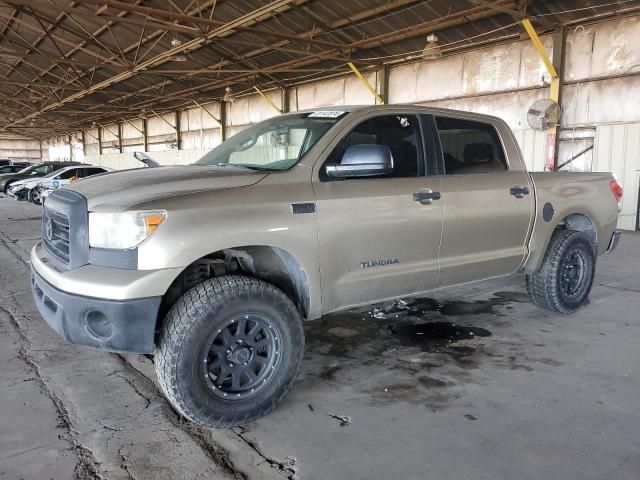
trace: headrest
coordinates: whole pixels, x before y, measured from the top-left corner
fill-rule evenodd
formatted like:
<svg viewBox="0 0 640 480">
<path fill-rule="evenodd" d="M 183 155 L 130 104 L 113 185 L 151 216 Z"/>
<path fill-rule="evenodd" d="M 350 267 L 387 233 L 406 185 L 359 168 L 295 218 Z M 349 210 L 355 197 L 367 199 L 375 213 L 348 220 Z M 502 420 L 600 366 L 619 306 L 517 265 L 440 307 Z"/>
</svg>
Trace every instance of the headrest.
<svg viewBox="0 0 640 480">
<path fill-rule="evenodd" d="M 494 152 L 493 145 L 489 143 L 470 143 L 465 146 L 464 151 L 464 163 L 475 164 L 492 162 L 494 159 Z"/>
</svg>

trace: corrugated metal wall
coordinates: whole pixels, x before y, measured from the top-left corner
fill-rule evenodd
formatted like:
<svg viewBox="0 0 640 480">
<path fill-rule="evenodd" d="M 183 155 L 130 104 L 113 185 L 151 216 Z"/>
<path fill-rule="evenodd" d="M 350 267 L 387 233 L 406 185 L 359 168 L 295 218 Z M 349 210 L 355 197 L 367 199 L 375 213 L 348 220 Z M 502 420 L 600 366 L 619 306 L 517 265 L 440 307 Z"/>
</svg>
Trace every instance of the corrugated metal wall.
<svg viewBox="0 0 640 480">
<path fill-rule="evenodd" d="M 0 158 L 7 158 L 15 160 L 32 161 L 39 161 L 41 157 L 40 142 L 30 139 L 5 137 L 0 139 Z"/>
<path fill-rule="evenodd" d="M 600 126 L 597 129 L 594 153 L 594 171 L 613 171 L 623 186 L 624 194 L 618 226 L 623 229 L 632 230 L 636 229 L 638 214 L 638 200 L 640 169 L 640 123 L 626 124 Z"/>
<path fill-rule="evenodd" d="M 566 55 L 558 163 L 562 164 L 576 157 L 563 168 L 576 171 L 620 169 L 614 159 L 611 164 L 603 163 L 602 152 L 616 151 L 619 132 L 611 123 L 640 123 L 640 15 L 568 29 L 566 40 Z M 546 133 L 529 129 L 525 113 L 534 101 L 549 96 L 549 76 L 538 54 L 528 39 L 507 44 L 491 46 L 434 60 L 391 66 L 389 77 L 389 103 L 413 103 L 492 114 L 503 118 L 514 131 L 529 170 L 542 171 L 545 167 Z M 188 163 L 221 142 L 220 107 L 216 102 L 179 112 L 181 145 L 176 142 L 176 114 L 147 117 L 149 149 L 160 162 L 170 164 Z M 288 111 L 294 111 L 321 106 L 352 104 L 375 104 L 374 98 L 353 74 L 293 87 L 288 90 Z M 227 104 L 226 132 L 227 138 L 252 124 L 277 115 L 276 111 L 258 95 L 248 95 Z M 94 128 L 85 132 L 85 160 L 117 168 L 136 166 L 127 153 L 120 154 L 116 135 L 118 125 L 108 125 L 102 128 L 102 157 L 98 156 L 98 130 Z M 122 124 L 122 152 L 143 150 L 142 119 Z M 631 204 L 637 204 L 637 185 L 625 188 L 625 226 L 631 225 Z M 365 77 L 381 91 L 381 72 L 366 72 Z M 282 90 L 266 92 L 274 104 L 280 107 L 283 103 Z M 543 41 L 548 52 L 552 51 L 552 37 L 544 36 Z"/>
</svg>

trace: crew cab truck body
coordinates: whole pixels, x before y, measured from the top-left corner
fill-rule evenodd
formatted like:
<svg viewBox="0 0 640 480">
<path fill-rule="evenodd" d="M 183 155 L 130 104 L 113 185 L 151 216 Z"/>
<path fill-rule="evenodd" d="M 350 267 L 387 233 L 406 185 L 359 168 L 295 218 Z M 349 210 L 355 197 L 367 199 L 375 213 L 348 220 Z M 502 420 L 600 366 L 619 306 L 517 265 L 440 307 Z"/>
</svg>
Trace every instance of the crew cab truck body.
<svg viewBox="0 0 640 480">
<path fill-rule="evenodd" d="M 621 189 L 610 173 L 528 173 L 512 132 L 502 120 L 485 115 L 407 105 L 322 109 L 288 114 L 262 122 L 228 140 L 191 166 L 132 170 L 78 182 L 49 195 L 43 213 L 43 241 L 32 250 L 32 284 L 37 307 L 51 327 L 71 342 L 107 350 L 154 354 L 160 386 L 176 409 L 194 422 L 215 427 L 245 423 L 273 409 L 290 388 L 300 368 L 304 346 L 302 319 L 315 319 L 329 312 L 520 272 L 526 275 L 529 292 L 537 305 L 560 313 L 574 312 L 587 298 L 593 279 L 596 257 L 615 248 L 619 237 L 616 228 Z"/>
</svg>

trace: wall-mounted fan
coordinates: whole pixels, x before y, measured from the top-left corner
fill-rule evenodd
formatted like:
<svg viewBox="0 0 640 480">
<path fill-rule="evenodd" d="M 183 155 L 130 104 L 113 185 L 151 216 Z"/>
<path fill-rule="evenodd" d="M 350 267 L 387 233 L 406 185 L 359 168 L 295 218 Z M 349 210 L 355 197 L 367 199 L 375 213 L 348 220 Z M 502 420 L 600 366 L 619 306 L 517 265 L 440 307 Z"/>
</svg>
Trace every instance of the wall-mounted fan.
<svg viewBox="0 0 640 480">
<path fill-rule="evenodd" d="M 545 130 L 556 126 L 559 122 L 561 114 L 561 109 L 557 102 L 550 99 L 541 99 L 534 102 L 530 107 L 527 113 L 527 120 L 530 127 L 536 130 Z"/>
</svg>

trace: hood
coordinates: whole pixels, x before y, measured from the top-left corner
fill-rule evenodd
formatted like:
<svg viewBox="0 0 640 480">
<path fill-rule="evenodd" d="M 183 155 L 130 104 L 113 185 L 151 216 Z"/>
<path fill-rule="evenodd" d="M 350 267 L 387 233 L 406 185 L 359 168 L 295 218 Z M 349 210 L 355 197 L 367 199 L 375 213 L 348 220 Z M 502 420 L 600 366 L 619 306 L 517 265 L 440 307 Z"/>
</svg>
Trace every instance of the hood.
<svg viewBox="0 0 640 480">
<path fill-rule="evenodd" d="M 71 184 L 66 187 L 82 194 L 88 199 L 88 206 L 90 210 L 101 209 L 111 209 L 122 210 L 134 205 L 164 198 L 193 193 L 252 185 L 263 179 L 268 173 L 251 170 L 247 170 L 231 167 L 223 167 L 190 165 L 191 166 L 179 166 L 135 169 L 113 172 L 90 177 Z"/>
<path fill-rule="evenodd" d="M 32 188 L 36 186 L 43 181 L 43 177 L 31 178 L 26 178 L 22 177 L 23 179 L 12 183 L 11 185 L 12 187 L 21 186 L 24 188 Z"/>
</svg>

